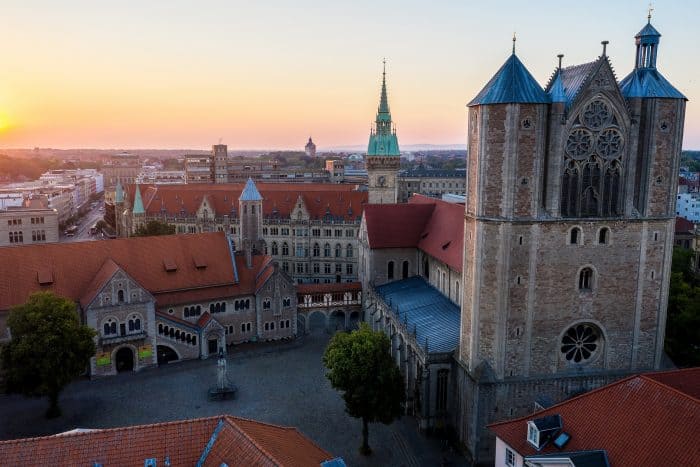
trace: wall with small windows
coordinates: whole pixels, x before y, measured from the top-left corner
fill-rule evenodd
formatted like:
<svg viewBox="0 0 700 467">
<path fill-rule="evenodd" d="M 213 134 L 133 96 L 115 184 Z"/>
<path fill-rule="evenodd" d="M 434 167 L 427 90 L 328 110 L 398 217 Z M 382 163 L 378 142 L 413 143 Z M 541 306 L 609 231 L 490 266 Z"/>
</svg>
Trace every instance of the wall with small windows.
<svg viewBox="0 0 700 467">
<path fill-rule="evenodd" d="M 0 246 L 28 245 L 26 244 L 59 242 L 58 215 L 56 211 L 52 209 L 22 208 L 11 207 L 5 210 L 0 208 Z"/>
<path fill-rule="evenodd" d="M 86 324 L 95 330 L 96 355 L 91 360 L 91 376 L 96 377 L 117 374 L 116 351 L 127 345 L 133 351 L 133 371 L 137 371 L 157 364 L 156 354 L 157 344 L 155 316 L 155 300 L 152 295 L 137 283 L 122 270 L 118 270 L 97 292 L 91 302 L 87 304 L 84 311 Z"/>
<path fill-rule="evenodd" d="M 257 335 L 259 340 L 274 340 L 292 338 L 297 335 L 297 304 L 296 287 L 290 277 L 282 271 L 276 270 L 264 286 L 259 289 L 256 295 L 256 306 L 259 311 L 254 322 L 257 329 Z"/>
</svg>

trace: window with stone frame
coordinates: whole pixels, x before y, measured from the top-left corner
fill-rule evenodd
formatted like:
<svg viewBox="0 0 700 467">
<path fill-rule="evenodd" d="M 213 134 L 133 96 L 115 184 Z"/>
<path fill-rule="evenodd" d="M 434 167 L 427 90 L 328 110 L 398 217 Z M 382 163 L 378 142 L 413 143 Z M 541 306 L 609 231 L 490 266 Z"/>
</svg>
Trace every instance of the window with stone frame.
<svg viewBox="0 0 700 467">
<path fill-rule="evenodd" d="M 586 323 L 579 323 L 569 328 L 565 333 L 562 338 L 560 350 L 565 359 L 569 362 L 576 363 L 585 363 L 593 359 L 600 347 L 601 343 L 600 332 L 596 326 Z"/>
<path fill-rule="evenodd" d="M 609 102 L 597 96 L 582 108 L 581 112 L 575 116 L 565 144 L 561 186 L 561 199 L 560 208 L 562 217 L 614 217 L 622 214 L 622 180 L 625 139 L 620 121 Z"/>
</svg>

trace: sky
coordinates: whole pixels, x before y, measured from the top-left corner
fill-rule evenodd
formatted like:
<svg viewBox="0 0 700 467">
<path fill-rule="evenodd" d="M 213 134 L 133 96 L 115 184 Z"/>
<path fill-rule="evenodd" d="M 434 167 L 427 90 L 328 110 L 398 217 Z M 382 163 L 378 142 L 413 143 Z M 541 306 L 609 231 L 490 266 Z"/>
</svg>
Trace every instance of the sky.
<svg viewBox="0 0 700 467">
<path fill-rule="evenodd" d="M 535 1 L 409 0 L 334 0 L 196 1 L 166 0 L 75 1 L 3 0 L 0 9 L 0 148 L 41 147 L 66 148 L 207 148 L 221 140 L 232 149 L 301 149 L 311 135 L 320 149 L 366 144 L 379 100 L 382 60 L 386 56 L 389 100 L 400 144 L 466 145 L 466 105 L 510 55 L 514 31 L 517 35 L 517 54 L 543 87 L 557 64 L 556 54 L 564 53 L 564 66 L 592 61 L 601 54 L 601 40 L 609 40 L 608 53 L 619 80 L 630 72 L 634 63 L 634 35 L 646 24 L 648 2 L 637 0 Z M 684 149 L 700 149 L 700 68 L 696 48 L 700 38 L 700 1 L 656 1 L 651 22 L 662 34 L 657 67 L 689 100 L 686 113 Z"/>
</svg>

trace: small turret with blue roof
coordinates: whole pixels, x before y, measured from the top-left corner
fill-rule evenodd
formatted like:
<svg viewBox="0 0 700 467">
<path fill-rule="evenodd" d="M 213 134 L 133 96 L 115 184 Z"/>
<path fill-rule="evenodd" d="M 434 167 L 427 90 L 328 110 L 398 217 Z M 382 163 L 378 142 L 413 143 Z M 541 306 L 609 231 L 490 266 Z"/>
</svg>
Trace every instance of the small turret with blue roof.
<svg viewBox="0 0 700 467">
<path fill-rule="evenodd" d="M 657 98 L 686 99 L 684 95 L 666 80 L 656 68 L 656 64 L 661 34 L 651 25 L 651 14 L 649 14 L 647 23 L 635 37 L 636 49 L 635 69 L 621 81 L 620 88 L 625 98 Z"/>
<path fill-rule="evenodd" d="M 138 182 L 135 186 L 135 191 L 134 200 L 132 208 L 132 213 L 135 215 L 141 215 L 145 214 L 145 211 L 142 199 L 140 188 Z"/>
</svg>

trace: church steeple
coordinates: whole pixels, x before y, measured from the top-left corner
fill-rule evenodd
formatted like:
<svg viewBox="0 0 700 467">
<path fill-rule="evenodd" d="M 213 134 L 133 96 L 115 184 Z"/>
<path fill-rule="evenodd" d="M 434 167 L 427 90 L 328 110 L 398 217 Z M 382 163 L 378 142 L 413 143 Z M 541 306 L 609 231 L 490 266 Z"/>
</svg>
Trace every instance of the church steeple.
<svg viewBox="0 0 700 467">
<path fill-rule="evenodd" d="M 382 83 L 379 104 L 374 127 L 371 131 L 369 141 L 367 155 L 376 156 L 400 156 L 398 141 L 389 108 L 386 81 L 386 59 L 383 63 Z"/>
</svg>

